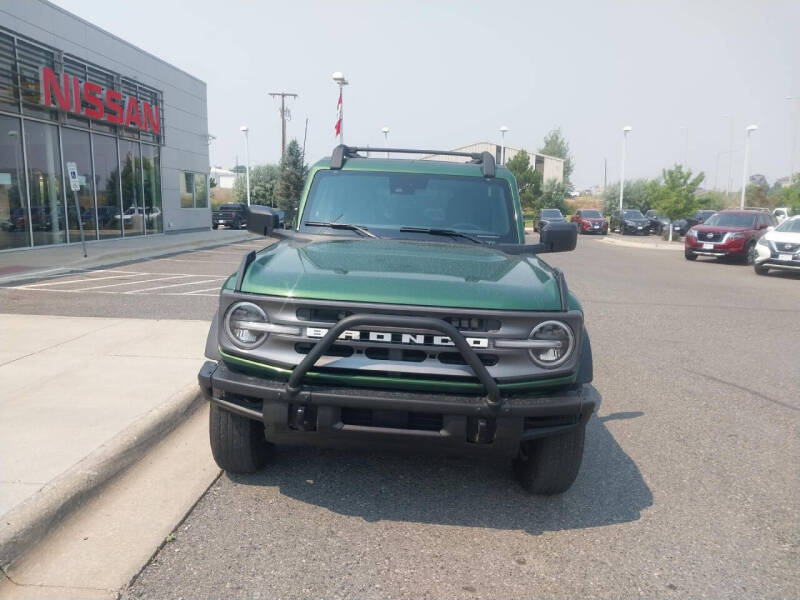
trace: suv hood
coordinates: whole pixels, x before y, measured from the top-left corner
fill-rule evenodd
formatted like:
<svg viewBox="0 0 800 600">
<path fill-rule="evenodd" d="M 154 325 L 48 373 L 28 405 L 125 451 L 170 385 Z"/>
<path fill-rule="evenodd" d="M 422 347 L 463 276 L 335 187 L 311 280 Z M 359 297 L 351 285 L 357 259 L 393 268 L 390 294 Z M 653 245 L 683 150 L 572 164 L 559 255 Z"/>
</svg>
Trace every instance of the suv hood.
<svg viewBox="0 0 800 600">
<path fill-rule="evenodd" d="M 699 232 L 725 233 L 732 232 L 736 232 L 751 231 L 754 227 L 744 226 L 745 227 L 737 226 L 717 226 L 699 225 L 695 225 L 693 228 Z"/>
<path fill-rule="evenodd" d="M 358 301 L 379 303 L 504 310 L 560 310 L 561 304 L 558 286 L 548 265 L 534 256 L 515 256 L 484 246 L 456 243 L 432 243 L 400 240 L 336 239 L 309 243 L 283 241 L 263 250 L 249 268 L 242 284 L 242 291 L 247 293 L 338 301 Z M 234 275 L 224 284 L 227 289 L 234 288 Z M 577 302 L 569 298 L 569 308 L 578 308 Z"/>
</svg>

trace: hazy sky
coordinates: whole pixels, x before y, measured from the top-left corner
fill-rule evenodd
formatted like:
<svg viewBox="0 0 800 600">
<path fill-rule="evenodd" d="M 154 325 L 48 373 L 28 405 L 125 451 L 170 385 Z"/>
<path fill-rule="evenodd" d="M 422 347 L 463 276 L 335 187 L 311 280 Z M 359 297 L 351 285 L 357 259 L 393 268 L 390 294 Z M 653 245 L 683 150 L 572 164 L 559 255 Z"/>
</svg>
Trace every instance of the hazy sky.
<svg viewBox="0 0 800 600">
<path fill-rule="evenodd" d="M 210 147 L 212 164 L 228 167 L 245 157 L 240 124 L 249 125 L 251 165 L 280 159 L 280 123 L 276 103 L 266 92 L 282 90 L 301 94 L 292 104 L 288 135 L 302 142 L 304 121 L 308 118 L 307 157 L 312 162 L 335 146 L 334 129 L 337 90 L 330 73 L 342 70 L 351 82 L 345 89 L 345 141 L 354 144 L 382 145 L 381 127 L 390 126 L 389 142 L 395 146 L 450 148 L 478 141 L 500 141 L 499 126 L 508 125 L 507 145 L 536 149 L 547 131 L 560 125 L 571 146 L 576 164 L 573 180 L 580 188 L 602 183 L 604 156 L 608 159 L 608 181 L 619 179 L 622 127 L 631 124 L 626 171 L 629 177 L 653 176 L 683 157 L 684 126 L 688 127 L 688 164 L 707 173 L 706 188 L 714 185 L 717 153 L 728 151 L 729 113 L 735 116 L 734 189 L 741 183 L 745 125 L 755 122 L 761 128 L 752 136 L 750 172 L 765 174 L 771 182 L 789 172 L 795 106 L 786 96 L 800 96 L 800 1 L 679 1 L 484 2 L 340 1 L 332 2 L 157 1 L 57 0 L 59 5 L 208 82 L 209 131 L 218 137 Z M 728 155 L 719 157 L 719 187 L 726 186 Z M 800 171 L 800 147 L 795 168 Z"/>
</svg>

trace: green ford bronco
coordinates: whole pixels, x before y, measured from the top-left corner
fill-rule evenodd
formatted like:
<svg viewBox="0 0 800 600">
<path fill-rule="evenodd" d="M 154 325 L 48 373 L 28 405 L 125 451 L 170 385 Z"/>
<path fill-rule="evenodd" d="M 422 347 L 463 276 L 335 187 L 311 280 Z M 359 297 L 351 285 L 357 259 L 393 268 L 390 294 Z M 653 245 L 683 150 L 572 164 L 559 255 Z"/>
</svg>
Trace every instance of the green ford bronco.
<svg viewBox="0 0 800 600">
<path fill-rule="evenodd" d="M 578 235 L 573 223 L 553 223 L 541 231 L 539 244 L 525 244 L 523 220 L 515 178 L 489 154 L 386 149 L 379 152 L 429 154 L 442 160 L 368 158 L 364 148 L 341 146 L 311 168 L 291 230 L 278 229 L 279 217 L 268 207 L 251 206 L 247 219 L 249 231 L 279 237 L 279 242 L 244 256 L 239 269 L 222 287 L 218 311 L 211 325 L 205 352 L 208 359 L 199 373 L 200 386 L 210 402 L 210 443 L 217 465 L 231 472 L 252 472 L 266 465 L 271 444 L 338 440 L 501 453 L 513 459 L 514 472 L 524 488 L 536 494 L 561 494 L 573 484 L 581 464 L 586 425 L 596 405 L 587 385 L 593 377 L 591 348 L 580 304 L 568 290 L 563 273 L 540 259 L 542 253 L 573 250 Z"/>
</svg>

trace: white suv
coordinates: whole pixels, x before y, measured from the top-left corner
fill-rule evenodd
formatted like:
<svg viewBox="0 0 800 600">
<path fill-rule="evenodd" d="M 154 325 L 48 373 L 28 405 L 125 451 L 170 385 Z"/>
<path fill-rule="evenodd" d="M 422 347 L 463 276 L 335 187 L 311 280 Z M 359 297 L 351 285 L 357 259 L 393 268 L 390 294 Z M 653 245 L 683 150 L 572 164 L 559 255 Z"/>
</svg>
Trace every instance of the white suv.
<svg viewBox="0 0 800 600">
<path fill-rule="evenodd" d="M 758 240 L 756 247 L 757 253 L 755 258 L 754 267 L 756 273 L 762 275 L 767 274 L 771 268 L 796 270 L 800 273 L 800 214 L 785 220 L 772 231 L 767 233 Z"/>
</svg>

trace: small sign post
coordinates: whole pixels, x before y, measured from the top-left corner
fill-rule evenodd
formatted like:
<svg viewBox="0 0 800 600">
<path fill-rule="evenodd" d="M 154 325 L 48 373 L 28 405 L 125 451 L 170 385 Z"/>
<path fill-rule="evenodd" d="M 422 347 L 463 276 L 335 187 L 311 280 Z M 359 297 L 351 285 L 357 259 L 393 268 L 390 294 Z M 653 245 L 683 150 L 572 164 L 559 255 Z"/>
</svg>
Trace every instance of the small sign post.
<svg viewBox="0 0 800 600">
<path fill-rule="evenodd" d="M 67 162 L 67 169 L 69 176 L 71 189 L 73 192 L 74 201 L 81 239 L 84 257 L 87 257 L 86 243 L 84 231 L 82 223 L 82 217 L 80 207 L 78 200 L 78 192 L 81 186 L 80 183 L 76 163 L 72 162 Z"/>
</svg>

